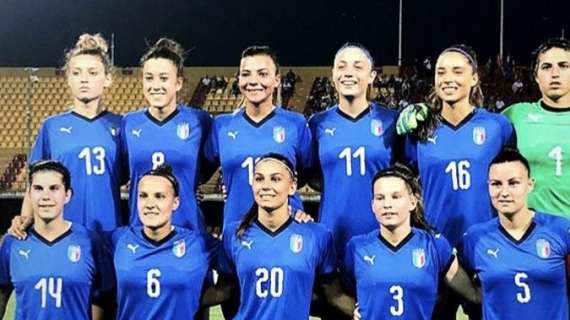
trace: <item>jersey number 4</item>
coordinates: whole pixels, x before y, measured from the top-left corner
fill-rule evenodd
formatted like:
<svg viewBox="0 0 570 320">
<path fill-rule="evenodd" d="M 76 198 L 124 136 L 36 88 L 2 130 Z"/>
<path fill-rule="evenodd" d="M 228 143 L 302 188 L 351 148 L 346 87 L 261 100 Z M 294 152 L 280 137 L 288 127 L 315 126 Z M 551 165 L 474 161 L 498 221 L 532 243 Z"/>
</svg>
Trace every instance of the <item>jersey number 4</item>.
<svg viewBox="0 0 570 320">
<path fill-rule="evenodd" d="M 42 278 L 35 284 L 34 289 L 39 290 L 41 297 L 41 308 L 46 308 L 47 306 L 48 295 L 54 299 L 56 308 L 61 308 L 62 300 L 62 296 L 63 278 L 58 278 L 50 277 L 48 278 Z"/>
</svg>

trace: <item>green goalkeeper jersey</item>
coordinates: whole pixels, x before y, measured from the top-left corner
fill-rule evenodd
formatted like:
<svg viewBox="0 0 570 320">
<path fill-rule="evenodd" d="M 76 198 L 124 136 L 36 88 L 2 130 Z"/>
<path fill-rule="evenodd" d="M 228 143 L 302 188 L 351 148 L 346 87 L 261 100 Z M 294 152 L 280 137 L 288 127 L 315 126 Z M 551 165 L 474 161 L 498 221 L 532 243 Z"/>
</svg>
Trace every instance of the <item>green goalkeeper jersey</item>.
<svg viewBox="0 0 570 320">
<path fill-rule="evenodd" d="M 570 108 L 556 109 L 549 107 L 540 102 L 530 103 L 518 103 L 511 106 L 503 112 L 513 124 L 516 130 L 518 147 L 520 151 L 529 161 L 533 178 L 535 179 L 535 187 L 528 199 L 528 207 L 570 218 Z"/>
</svg>

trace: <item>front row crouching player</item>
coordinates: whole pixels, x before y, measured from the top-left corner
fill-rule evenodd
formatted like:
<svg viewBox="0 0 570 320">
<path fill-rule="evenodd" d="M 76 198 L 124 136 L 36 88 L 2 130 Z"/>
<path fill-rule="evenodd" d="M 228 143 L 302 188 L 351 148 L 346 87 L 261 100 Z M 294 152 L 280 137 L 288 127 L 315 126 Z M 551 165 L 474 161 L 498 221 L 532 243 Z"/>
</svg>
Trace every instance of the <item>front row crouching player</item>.
<svg viewBox="0 0 570 320">
<path fill-rule="evenodd" d="M 31 164 L 29 174 L 29 198 L 32 203 L 34 222 L 26 239 L 21 241 L 9 236 L 4 237 L 0 250 L 0 317 L 3 317 L 10 293 L 15 289 L 16 297 L 15 319 L 103 319 L 103 298 L 108 296 L 113 287 L 113 271 L 109 257 L 103 249 L 104 245 L 95 233 L 89 231 L 79 224 L 73 224 L 63 218 L 63 206 L 70 201 L 72 194 L 69 170 L 58 161 L 41 161 Z"/>
<path fill-rule="evenodd" d="M 458 262 L 453 249 L 444 236 L 434 233 L 424 219 L 420 185 L 408 167 L 397 165 L 376 174 L 372 182 L 372 209 L 380 226 L 379 230 L 353 237 L 345 249 L 344 270 L 349 286 L 355 290 L 358 298 L 359 311 L 354 318 L 371 319 L 431 319 L 436 301 L 440 277 L 445 279 L 445 283 L 473 303 L 478 303 L 480 299 L 479 292 L 472 284 L 469 278 Z"/>
<path fill-rule="evenodd" d="M 489 170 L 489 188 L 492 204 L 498 213 L 498 217 L 485 223 L 478 224 L 469 228 L 463 238 L 461 253 L 461 261 L 468 271 L 472 269 L 482 286 L 483 318 L 488 320 L 501 319 L 568 319 L 567 278 L 565 260 L 570 251 L 570 220 L 531 209 L 527 205 L 527 198 L 533 187 L 528 161 L 518 151 L 506 149 L 492 161 Z"/>
<path fill-rule="evenodd" d="M 320 287 L 331 304 L 347 315 L 352 315 L 354 308 L 354 300 L 340 291 L 340 282 L 335 273 L 335 254 L 332 233 L 317 223 L 299 224 L 289 216 L 288 203 L 289 196 L 295 194 L 297 178 L 292 163 L 286 158 L 277 154 L 269 154 L 262 157 L 255 166 L 252 186 L 255 202 L 240 224 L 234 223 L 225 228 L 223 236 L 223 249 L 220 260 L 220 273 L 223 278 L 237 278 L 240 288 L 241 300 L 238 312 L 234 319 L 308 319 L 314 282 Z"/>
<path fill-rule="evenodd" d="M 172 216 L 179 205 L 179 183 L 170 166 L 162 165 L 143 174 L 138 181 L 137 198 L 138 217 L 144 226 L 131 226 L 115 230 L 110 236 L 117 281 L 117 289 L 118 319 L 193 319 L 200 307 L 201 297 L 214 254 L 215 245 L 196 230 L 191 230 L 172 225 Z"/>
</svg>

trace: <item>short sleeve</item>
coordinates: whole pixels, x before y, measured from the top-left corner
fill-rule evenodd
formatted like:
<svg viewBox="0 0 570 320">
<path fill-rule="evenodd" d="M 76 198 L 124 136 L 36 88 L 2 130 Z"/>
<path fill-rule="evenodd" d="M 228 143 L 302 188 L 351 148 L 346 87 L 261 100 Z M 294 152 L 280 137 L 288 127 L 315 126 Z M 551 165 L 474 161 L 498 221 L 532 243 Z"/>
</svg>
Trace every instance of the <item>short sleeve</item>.
<svg viewBox="0 0 570 320">
<path fill-rule="evenodd" d="M 213 123 L 212 127 L 207 137 L 206 142 L 204 148 L 204 159 L 210 163 L 219 165 L 219 155 L 218 132 L 218 120 L 216 119 Z"/>
<path fill-rule="evenodd" d="M 439 234 L 435 234 L 433 237 L 435 249 L 436 249 L 436 254 L 438 261 L 438 265 L 440 266 L 439 273 L 444 275 L 448 271 L 455 257 L 455 251 L 448 241 L 443 235 Z"/>
<path fill-rule="evenodd" d="M 343 266 L 342 275 L 343 273 L 343 280 L 348 287 L 355 291 L 356 283 L 355 275 L 354 270 L 355 270 L 354 265 L 355 243 L 354 239 L 351 239 L 346 246 L 345 253 L 342 266 Z"/>
<path fill-rule="evenodd" d="M 461 266 L 465 268 L 469 273 L 474 269 L 473 260 L 471 256 L 472 254 L 472 245 L 470 240 L 471 236 L 467 231 L 461 238 L 457 247 L 458 251 L 458 256 Z"/>
<path fill-rule="evenodd" d="M 9 235 L 5 235 L 1 240 L 0 249 L 0 285 L 8 286 L 12 286 L 10 271 L 10 250 L 12 245 L 13 239 Z"/>
<path fill-rule="evenodd" d="M 404 142 L 403 153 L 403 159 L 405 164 L 417 169 L 418 168 L 417 149 L 417 143 L 418 143 L 416 139 L 409 135 L 407 135 Z"/>
<path fill-rule="evenodd" d="M 298 164 L 299 168 L 307 168 L 311 167 L 312 163 L 314 162 L 313 157 L 315 156 L 313 146 L 312 135 L 307 122 L 304 120 L 300 126 L 299 140 L 298 145 Z"/>
<path fill-rule="evenodd" d="M 105 293 L 114 288 L 115 282 L 113 263 L 111 251 L 103 239 L 96 232 L 91 232 L 90 234 L 92 245 L 93 257 L 96 268 L 93 290 L 94 299 L 101 298 Z"/>
<path fill-rule="evenodd" d="M 319 255 L 319 262 L 317 268 L 317 273 L 321 275 L 329 274 L 335 272 L 336 260 L 336 255 L 332 233 L 328 230 L 323 230 L 319 235 L 319 248 L 320 246 Z"/>
<path fill-rule="evenodd" d="M 218 251 L 217 258 L 217 270 L 221 273 L 223 273 L 232 275 L 236 273 L 235 268 L 235 262 L 233 259 L 233 249 L 232 242 L 234 241 L 234 237 L 233 233 L 229 231 L 231 228 L 226 228 L 223 233 L 221 247 Z"/>
<path fill-rule="evenodd" d="M 31 164 L 40 160 L 46 160 L 51 158 L 48 137 L 48 123 L 44 122 L 40 129 L 37 137 L 33 147 L 30 153 L 28 163 Z"/>
</svg>

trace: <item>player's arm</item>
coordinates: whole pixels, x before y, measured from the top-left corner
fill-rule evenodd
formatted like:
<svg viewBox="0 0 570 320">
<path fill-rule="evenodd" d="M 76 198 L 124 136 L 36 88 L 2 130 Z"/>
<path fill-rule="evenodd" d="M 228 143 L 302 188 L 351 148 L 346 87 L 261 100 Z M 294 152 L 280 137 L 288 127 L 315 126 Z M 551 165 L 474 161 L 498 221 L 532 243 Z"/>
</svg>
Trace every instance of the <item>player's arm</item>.
<svg viewBox="0 0 570 320">
<path fill-rule="evenodd" d="M 219 304 L 229 300 L 235 292 L 235 289 L 237 285 L 234 277 L 220 272 L 218 278 L 215 284 L 207 286 L 202 294 L 201 301 L 201 307 L 208 307 Z"/>
<path fill-rule="evenodd" d="M 340 280 L 337 272 L 330 274 L 321 276 L 318 281 L 322 291 L 329 304 L 330 304 L 342 312 L 346 315 L 352 317 L 354 314 L 355 306 L 355 302 L 354 298 L 350 296 L 343 291 L 341 287 Z"/>
<path fill-rule="evenodd" d="M 26 230 L 31 225 L 33 221 L 33 217 L 32 206 L 31 201 L 29 197 L 29 186 L 25 193 L 22 204 L 20 215 L 17 215 L 12 219 L 10 228 L 8 229 L 7 233 L 21 240 L 25 239 L 27 235 Z"/>
<path fill-rule="evenodd" d="M 452 262 L 446 274 L 445 275 L 445 279 L 448 286 L 468 300 L 470 303 L 477 304 L 481 304 L 481 296 L 479 287 L 474 285 L 466 272 L 461 266 L 458 261 L 457 257 L 454 257 Z"/>
<path fill-rule="evenodd" d="M 13 290 L 12 286 L 1 285 L 3 286 L 0 286 L 0 318 L 3 318 L 6 310 L 6 307 L 8 303 L 10 295 Z"/>
</svg>

